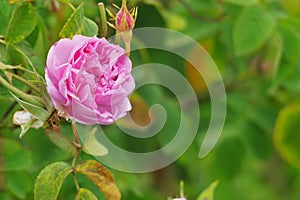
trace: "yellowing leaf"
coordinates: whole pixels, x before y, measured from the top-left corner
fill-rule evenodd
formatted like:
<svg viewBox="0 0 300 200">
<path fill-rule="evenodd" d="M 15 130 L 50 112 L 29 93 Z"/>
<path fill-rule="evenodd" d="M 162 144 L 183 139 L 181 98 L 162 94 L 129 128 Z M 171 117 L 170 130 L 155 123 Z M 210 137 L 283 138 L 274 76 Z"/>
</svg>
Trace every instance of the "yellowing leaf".
<svg viewBox="0 0 300 200">
<path fill-rule="evenodd" d="M 34 200 L 56 200 L 57 198 L 62 185 L 66 177 L 72 172 L 72 168 L 68 163 L 62 162 L 57 162 L 49 165 L 42 170 L 38 176 L 34 187 Z"/>
<path fill-rule="evenodd" d="M 90 190 L 83 188 L 81 188 L 78 192 L 75 198 L 75 200 L 98 200 L 98 199 Z"/>
<path fill-rule="evenodd" d="M 111 173 L 101 164 L 94 160 L 88 160 L 78 164 L 75 170 L 78 172 L 83 174 L 89 178 L 99 189 L 104 195 L 107 200 L 119 200 L 121 199 L 121 195 L 114 181 L 114 179 Z"/>
</svg>

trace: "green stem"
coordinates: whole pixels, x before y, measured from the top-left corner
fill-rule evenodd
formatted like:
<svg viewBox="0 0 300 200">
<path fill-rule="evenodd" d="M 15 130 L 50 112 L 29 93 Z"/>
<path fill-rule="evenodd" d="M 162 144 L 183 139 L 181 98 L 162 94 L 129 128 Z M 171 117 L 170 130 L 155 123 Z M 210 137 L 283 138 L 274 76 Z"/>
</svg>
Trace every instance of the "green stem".
<svg viewBox="0 0 300 200">
<path fill-rule="evenodd" d="M 126 55 L 129 57 L 130 57 L 131 44 L 132 36 L 132 30 L 124 32 L 122 32 L 121 35 L 125 44 Z"/>
<path fill-rule="evenodd" d="M 184 198 L 184 182 L 182 181 L 180 181 L 180 198 Z"/>
<path fill-rule="evenodd" d="M 17 80 L 18 80 L 23 83 L 25 84 L 35 91 L 39 93 L 40 91 L 36 86 L 25 79 L 13 73 L 7 72 L 5 73 L 7 73 L 11 75 L 11 76 Z"/>
<path fill-rule="evenodd" d="M 25 54 L 22 50 L 15 46 L 13 46 L 17 52 L 18 51 L 21 55 L 22 53 L 22 55 L 26 60 L 30 66 L 35 75 L 37 79 L 37 80 L 42 81 L 43 81 L 41 77 L 37 72 L 36 69 L 30 60 Z"/>
<path fill-rule="evenodd" d="M 105 9 L 105 6 L 103 2 L 102 2 L 98 3 L 98 5 L 100 14 L 101 24 L 101 29 L 99 30 L 100 34 L 101 37 L 105 37 L 107 34 L 107 23 L 106 23 L 107 21 Z"/>
<path fill-rule="evenodd" d="M 9 90 L 13 93 L 18 97 L 19 97 L 28 102 L 40 107 L 44 107 L 44 106 L 42 98 L 36 96 L 30 95 L 22 91 L 8 83 L 1 75 L 0 77 L 0 83 Z"/>
<path fill-rule="evenodd" d="M 122 7 L 125 7 L 127 3 L 126 0 L 122 0 Z"/>
<path fill-rule="evenodd" d="M 15 129 L 21 127 L 13 124 L 7 123 L 6 123 L 4 124 L 0 124 L 0 129 Z"/>
<path fill-rule="evenodd" d="M 116 31 L 115 40 L 115 44 L 120 45 L 121 38 L 121 34 L 117 29 Z"/>
<path fill-rule="evenodd" d="M 129 57 L 130 57 L 130 50 L 131 48 L 130 43 L 125 43 L 126 56 Z"/>
<path fill-rule="evenodd" d="M 73 122 L 72 125 L 73 134 L 75 143 L 78 149 L 79 146 L 80 148 L 78 133 L 77 131 L 75 122 Z"/>
<path fill-rule="evenodd" d="M 72 173 L 74 181 L 76 189 L 77 189 L 78 192 L 80 188 L 80 187 L 77 179 L 75 170 L 74 169 Z M 76 167 L 76 163 L 77 159 L 76 155 L 73 159 L 72 164 L 72 168 L 75 169 Z"/>
<path fill-rule="evenodd" d="M 71 9 L 75 11 L 76 9 L 71 3 L 67 4 L 71 7 Z"/>
<path fill-rule="evenodd" d="M 79 144 L 79 140 L 78 133 L 76 127 L 76 125 L 73 121 L 72 126 L 72 128 L 73 132 L 74 140 L 77 150 L 76 156 L 74 156 L 72 163 L 72 168 L 74 169 L 76 169 L 77 161 L 78 157 L 79 159 L 79 154 L 81 149 L 81 145 Z M 80 187 L 77 179 L 75 170 L 73 172 L 73 177 L 74 181 L 77 191 L 81 188 Z"/>
</svg>

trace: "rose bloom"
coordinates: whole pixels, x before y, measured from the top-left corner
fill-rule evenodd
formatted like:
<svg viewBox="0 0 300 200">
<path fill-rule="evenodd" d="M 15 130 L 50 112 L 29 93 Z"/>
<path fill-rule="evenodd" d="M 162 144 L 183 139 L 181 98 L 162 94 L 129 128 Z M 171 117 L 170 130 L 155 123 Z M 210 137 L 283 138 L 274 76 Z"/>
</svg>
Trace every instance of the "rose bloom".
<svg viewBox="0 0 300 200">
<path fill-rule="evenodd" d="M 59 114 L 64 117 L 83 124 L 110 124 L 120 118 L 125 116 L 128 111 L 132 109 L 129 101 L 128 96 L 133 90 L 135 86 L 134 80 L 131 74 L 132 64 L 130 60 L 125 54 L 125 50 L 118 46 L 110 43 L 105 38 L 87 37 L 79 35 L 75 35 L 72 40 L 68 39 L 61 39 L 52 46 L 48 53 L 45 73 L 45 77 L 47 86 L 47 90 Z"/>
</svg>

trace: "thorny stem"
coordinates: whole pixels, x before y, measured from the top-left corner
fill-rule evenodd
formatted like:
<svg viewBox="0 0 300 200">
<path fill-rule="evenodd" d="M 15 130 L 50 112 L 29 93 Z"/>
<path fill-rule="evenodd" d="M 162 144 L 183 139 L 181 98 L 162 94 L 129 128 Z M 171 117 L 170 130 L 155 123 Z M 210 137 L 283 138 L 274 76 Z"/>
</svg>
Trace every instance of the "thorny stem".
<svg viewBox="0 0 300 200">
<path fill-rule="evenodd" d="M 81 150 L 81 145 L 79 143 L 78 133 L 76 127 L 76 125 L 73 121 L 72 125 L 72 129 L 73 131 L 74 141 L 77 149 L 77 153 L 76 156 L 74 156 L 72 163 L 73 173 L 72 171 L 74 181 L 77 191 L 81 188 L 80 187 L 78 183 L 78 180 L 77 179 L 75 170 L 76 166 L 77 163 L 76 163 L 79 156 L 80 148 Z"/>
</svg>

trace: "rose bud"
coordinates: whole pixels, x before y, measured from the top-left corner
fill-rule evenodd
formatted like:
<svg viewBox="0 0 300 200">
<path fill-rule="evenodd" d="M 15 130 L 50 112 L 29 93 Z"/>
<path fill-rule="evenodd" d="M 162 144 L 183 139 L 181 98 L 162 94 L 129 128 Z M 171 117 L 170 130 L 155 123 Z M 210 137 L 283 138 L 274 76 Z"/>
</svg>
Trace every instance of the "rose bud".
<svg viewBox="0 0 300 200">
<path fill-rule="evenodd" d="M 132 11 L 131 14 L 127 8 L 126 4 L 126 0 L 123 0 L 122 2 L 122 6 L 121 8 L 116 15 L 115 24 L 116 30 L 118 30 L 120 32 L 124 32 L 132 30 L 134 28 L 137 14 L 137 9 L 135 8 L 134 7 Z"/>
</svg>

